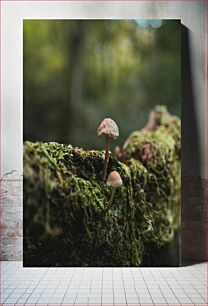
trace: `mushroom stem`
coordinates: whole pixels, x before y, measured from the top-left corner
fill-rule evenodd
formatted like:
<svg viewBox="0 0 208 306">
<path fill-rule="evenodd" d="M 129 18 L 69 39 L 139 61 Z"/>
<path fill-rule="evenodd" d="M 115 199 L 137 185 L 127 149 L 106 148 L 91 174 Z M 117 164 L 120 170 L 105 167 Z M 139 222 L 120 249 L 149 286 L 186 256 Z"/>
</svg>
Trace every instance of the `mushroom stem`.
<svg viewBox="0 0 208 306">
<path fill-rule="evenodd" d="M 111 196 L 109 201 L 108 210 L 112 205 L 113 201 L 116 189 L 116 187 L 112 187 Z"/>
<path fill-rule="evenodd" d="M 107 172 L 107 165 L 109 157 L 109 150 L 110 140 L 109 135 L 106 135 L 105 152 L 106 150 L 105 155 L 104 165 L 103 172 L 103 179 L 105 180 Z"/>
</svg>

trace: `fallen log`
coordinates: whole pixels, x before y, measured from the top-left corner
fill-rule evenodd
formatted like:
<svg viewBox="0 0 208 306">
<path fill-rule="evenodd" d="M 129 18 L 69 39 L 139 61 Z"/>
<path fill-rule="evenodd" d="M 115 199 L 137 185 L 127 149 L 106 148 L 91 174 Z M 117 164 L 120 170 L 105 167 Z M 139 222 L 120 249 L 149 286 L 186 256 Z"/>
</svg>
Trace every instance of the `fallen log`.
<svg viewBox="0 0 208 306">
<path fill-rule="evenodd" d="M 116 190 L 112 206 L 108 207 L 111 191 L 102 178 L 102 174 L 105 152 L 96 150 L 86 150 L 68 145 L 55 143 L 29 142 L 24 142 L 24 266 L 139 266 L 145 264 L 151 265 L 152 257 L 155 252 L 171 242 L 180 226 L 180 160 L 181 144 L 180 121 L 177 117 L 170 115 L 165 108 L 158 107 L 151 113 L 149 122 L 143 130 L 132 132 L 122 148 L 116 148 L 115 155 L 110 153 L 107 172 L 118 171 L 124 184 Z"/>
</svg>

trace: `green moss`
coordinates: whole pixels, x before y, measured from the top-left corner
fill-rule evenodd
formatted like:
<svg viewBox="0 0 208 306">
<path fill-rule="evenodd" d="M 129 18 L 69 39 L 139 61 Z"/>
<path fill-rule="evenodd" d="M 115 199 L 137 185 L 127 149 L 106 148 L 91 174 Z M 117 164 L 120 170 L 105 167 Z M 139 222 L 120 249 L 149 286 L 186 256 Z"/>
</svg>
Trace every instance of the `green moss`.
<svg viewBox="0 0 208 306">
<path fill-rule="evenodd" d="M 122 162 L 118 161 L 111 153 L 108 165 L 108 173 L 113 170 L 118 171 L 123 181 L 123 186 L 117 189 L 115 195 L 112 207 L 107 209 L 111 191 L 102 179 L 103 164 L 105 155 L 105 151 L 85 150 L 57 143 L 25 142 L 24 147 L 24 265 L 29 266 L 138 266 L 142 264 L 143 257 L 146 253 L 150 244 L 152 248 L 158 248 L 168 243 L 173 239 L 175 231 L 180 225 L 180 120 L 169 115 L 164 108 L 160 112 L 160 123 L 154 131 L 143 130 L 132 133 L 124 146 L 122 153 Z"/>
</svg>

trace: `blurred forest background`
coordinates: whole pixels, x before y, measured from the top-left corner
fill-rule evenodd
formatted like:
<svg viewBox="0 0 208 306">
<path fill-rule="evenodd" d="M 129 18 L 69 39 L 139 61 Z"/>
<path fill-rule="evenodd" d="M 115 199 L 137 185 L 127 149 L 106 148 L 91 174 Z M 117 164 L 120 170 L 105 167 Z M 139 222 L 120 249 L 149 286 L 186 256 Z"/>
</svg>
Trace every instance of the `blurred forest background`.
<svg viewBox="0 0 208 306">
<path fill-rule="evenodd" d="M 180 116 L 181 47 L 180 26 L 180 20 L 167 20 L 24 20 L 24 140 L 30 140 L 55 141 L 85 148 L 103 149 L 103 141 L 97 137 L 97 129 L 101 120 L 106 117 L 110 117 L 116 121 L 120 130 L 120 137 L 116 142 L 112 142 L 112 146 L 117 145 L 122 145 L 130 132 L 143 127 L 147 122 L 149 111 L 156 105 L 166 105 L 171 113 Z"/>
</svg>

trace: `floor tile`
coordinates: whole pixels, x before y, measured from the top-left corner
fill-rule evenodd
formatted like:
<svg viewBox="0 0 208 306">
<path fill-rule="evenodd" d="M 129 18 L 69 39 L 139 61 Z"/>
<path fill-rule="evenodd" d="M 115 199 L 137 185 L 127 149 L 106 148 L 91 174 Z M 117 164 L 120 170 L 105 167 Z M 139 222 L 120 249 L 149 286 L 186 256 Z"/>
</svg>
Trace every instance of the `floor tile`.
<svg viewBox="0 0 208 306">
<path fill-rule="evenodd" d="M 200 264 L 178 268 L 92 268 L 23 268 L 22 262 L 1 262 L 2 266 L 2 294 L 1 298 L 6 306 L 14 304 L 19 305 L 28 304 L 47 305 L 73 305 L 93 303 L 95 305 L 100 305 L 102 300 L 102 305 L 148 305 L 153 305 L 153 300 L 156 305 L 166 304 L 173 305 L 185 304 L 194 305 L 206 305 L 207 295 L 207 281 L 206 276 L 207 272 L 207 268 L 206 264 Z"/>
</svg>

